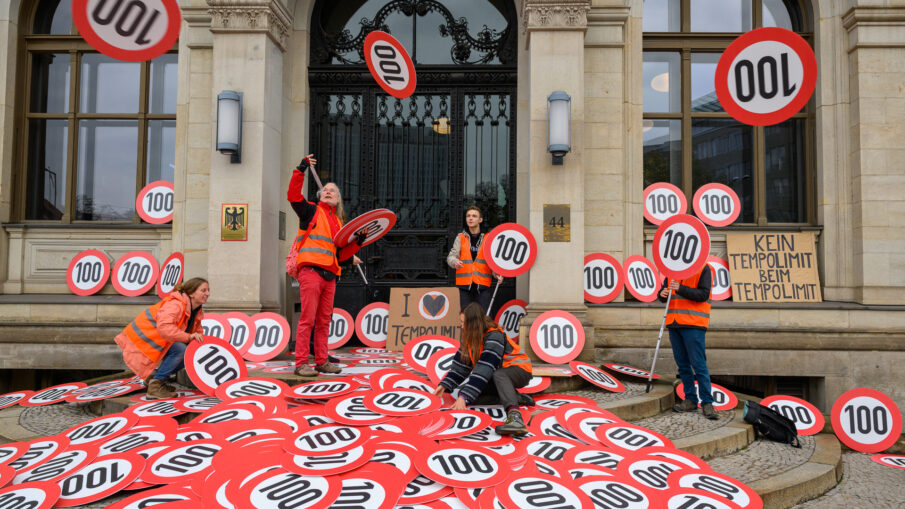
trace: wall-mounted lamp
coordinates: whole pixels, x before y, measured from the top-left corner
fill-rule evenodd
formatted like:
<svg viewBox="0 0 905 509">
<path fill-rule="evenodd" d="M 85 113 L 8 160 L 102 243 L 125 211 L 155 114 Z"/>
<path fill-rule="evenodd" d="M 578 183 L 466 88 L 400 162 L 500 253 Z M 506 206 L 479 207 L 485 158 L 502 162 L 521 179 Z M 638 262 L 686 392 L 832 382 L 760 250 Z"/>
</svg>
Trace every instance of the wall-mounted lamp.
<svg viewBox="0 0 905 509">
<path fill-rule="evenodd" d="M 564 155 L 571 151 L 570 143 L 571 97 L 566 93 L 562 91 L 554 91 L 548 96 L 547 103 L 548 137 L 548 150 L 552 155 L 552 164 L 557 165 L 562 165 Z"/>
<path fill-rule="evenodd" d="M 230 163 L 241 163 L 242 105 L 242 93 L 229 90 L 225 90 L 217 95 L 217 132 L 216 149 L 222 153 L 230 155 Z"/>
</svg>

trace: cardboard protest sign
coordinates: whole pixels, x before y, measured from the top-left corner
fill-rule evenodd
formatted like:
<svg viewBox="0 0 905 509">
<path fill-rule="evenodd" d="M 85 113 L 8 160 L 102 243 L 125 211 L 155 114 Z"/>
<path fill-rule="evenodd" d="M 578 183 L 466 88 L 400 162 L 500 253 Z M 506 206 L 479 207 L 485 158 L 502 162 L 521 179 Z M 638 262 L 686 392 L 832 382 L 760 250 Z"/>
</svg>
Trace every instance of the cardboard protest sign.
<svg viewBox="0 0 905 509">
<path fill-rule="evenodd" d="M 726 238 L 733 302 L 822 302 L 815 247 L 815 238 L 812 232 L 800 233 L 727 233 Z"/>
<path fill-rule="evenodd" d="M 390 295 L 389 314 L 386 345 L 387 350 L 400 352 L 408 341 L 423 335 L 441 335 L 460 340 L 459 316 L 460 306 L 458 289 L 454 287 L 447 288 L 392 288 Z"/>
</svg>

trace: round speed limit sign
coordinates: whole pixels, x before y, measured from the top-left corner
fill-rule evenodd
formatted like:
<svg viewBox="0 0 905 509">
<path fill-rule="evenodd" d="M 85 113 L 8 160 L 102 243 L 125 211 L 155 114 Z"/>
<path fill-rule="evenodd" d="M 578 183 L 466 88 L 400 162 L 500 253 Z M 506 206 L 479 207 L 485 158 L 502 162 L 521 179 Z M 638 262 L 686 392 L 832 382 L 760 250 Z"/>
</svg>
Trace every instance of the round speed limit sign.
<svg viewBox="0 0 905 509">
<path fill-rule="evenodd" d="M 336 349 L 342 347 L 351 337 L 354 332 L 354 321 L 350 313 L 342 308 L 334 307 L 328 334 L 328 349 Z"/>
<path fill-rule="evenodd" d="M 847 391 L 838 398 L 832 407 L 831 416 L 833 430 L 839 439 L 851 449 L 866 453 L 879 453 L 893 445 L 899 437 L 902 429 L 902 417 L 898 408 L 891 398 L 877 390 L 866 388 L 858 388 Z"/>
<path fill-rule="evenodd" d="M 136 211 L 143 221 L 152 224 L 164 224 L 172 221 L 174 208 L 174 187 L 173 183 L 165 181 L 155 181 L 144 187 L 138 195 L 136 199 Z"/>
<path fill-rule="evenodd" d="M 193 340 L 187 348 L 184 355 L 186 372 L 198 389 L 210 396 L 214 396 L 216 388 L 220 385 L 235 379 L 247 377 L 247 369 L 241 355 L 228 343 L 211 338 L 207 338 L 203 344 Z"/>
<path fill-rule="evenodd" d="M 221 315 L 216 313 L 205 313 L 202 323 L 203 336 L 212 336 L 225 341 L 229 341 L 232 333 L 232 327 L 227 319 Z"/>
<path fill-rule="evenodd" d="M 594 253 L 584 256 L 584 297 L 586 301 L 599 304 L 612 301 L 622 292 L 624 281 L 622 268 L 618 261 L 611 255 L 603 253 Z"/>
<path fill-rule="evenodd" d="M 281 353 L 287 346 L 290 334 L 288 321 L 281 315 L 269 311 L 252 316 L 255 326 L 255 331 L 251 346 L 243 355 L 244 358 L 253 362 L 260 362 L 269 360 Z"/>
<path fill-rule="evenodd" d="M 111 3 L 103 0 L 72 0 L 72 15 L 74 23 L 80 34 L 93 48 L 108 56 L 120 60 L 135 62 L 150 60 L 164 53 L 172 47 L 178 39 L 181 23 L 181 14 L 176 0 L 132 0 L 121 9 L 122 2 Z"/>
<path fill-rule="evenodd" d="M 518 339 L 520 332 L 520 321 L 526 314 L 527 302 L 519 299 L 513 299 L 503 304 L 496 316 L 496 321 L 510 339 Z"/>
<path fill-rule="evenodd" d="M 219 315 L 227 321 L 230 326 L 230 332 L 229 343 L 243 356 L 252 345 L 256 329 L 255 321 L 249 315 L 239 312 L 230 312 Z"/>
<path fill-rule="evenodd" d="M 714 78 L 717 98 L 724 110 L 737 120 L 748 125 L 765 126 L 777 124 L 798 113 L 811 97 L 815 87 L 817 75 L 817 64 L 815 54 L 806 40 L 790 30 L 774 27 L 764 27 L 743 34 L 730 44 L 719 59 Z"/>
<path fill-rule="evenodd" d="M 90 249 L 81 252 L 72 259 L 67 270 L 67 285 L 74 294 L 82 296 L 92 295 L 101 290 L 106 283 L 110 273 L 110 263 L 106 255 L 98 250 Z"/>
<path fill-rule="evenodd" d="M 804 400 L 792 396 L 780 395 L 774 395 L 764 399 L 759 403 L 770 408 L 789 419 L 795 424 L 798 435 L 805 436 L 813 435 L 818 433 L 822 430 L 825 423 L 824 417 L 815 406 Z"/>
<path fill-rule="evenodd" d="M 532 324 L 529 335 L 531 348 L 538 357 L 551 364 L 560 364 L 567 363 L 578 357 L 584 347 L 585 335 L 583 327 L 575 316 L 567 312 L 559 310 L 551 310 L 540 315 Z"/>
<path fill-rule="evenodd" d="M 355 321 L 355 327 L 359 340 L 367 346 L 375 348 L 385 348 L 388 329 L 388 323 L 389 307 L 387 303 L 379 302 L 375 302 L 361 309 Z"/>
<path fill-rule="evenodd" d="M 684 193 L 677 187 L 669 183 L 664 182 L 660 182 L 649 185 L 643 192 L 644 214 L 645 219 L 657 226 L 667 219 L 678 214 L 684 214 L 687 209 L 687 202 Z"/>
<path fill-rule="evenodd" d="M 688 278 L 698 273 L 705 264 L 710 250 L 710 237 L 706 227 L 700 220 L 690 215 L 682 214 L 671 217 L 663 222 L 657 230 L 653 240 L 653 262 L 662 275 L 672 279 L 680 280 Z"/>
<path fill-rule="evenodd" d="M 711 300 L 725 300 L 731 297 L 732 293 L 731 288 L 731 282 L 728 262 L 724 259 L 714 256 L 708 256 L 707 261 L 712 270 L 712 275 Z"/>
<path fill-rule="evenodd" d="M 721 227 L 730 225 L 738 218 L 741 208 L 741 203 L 736 193 L 730 187 L 717 183 L 710 183 L 699 188 L 695 193 L 692 200 L 694 212 L 703 222 L 711 226 Z"/>
<path fill-rule="evenodd" d="M 495 272 L 507 277 L 516 277 L 528 271 L 533 264 L 537 255 L 537 244 L 531 232 L 526 228 L 516 223 L 505 223 L 498 226 L 491 231 L 483 243 L 482 254 L 489 267 Z"/>
<path fill-rule="evenodd" d="M 625 286 L 631 295 L 641 302 L 651 302 L 657 299 L 657 295 L 660 288 L 661 281 L 654 266 L 649 260 L 642 256 L 638 255 L 634 255 L 626 259 L 623 266 Z"/>
<path fill-rule="evenodd" d="M 414 65 L 410 57 L 401 43 L 388 33 L 381 31 L 373 31 L 365 38 L 363 51 L 368 69 L 380 87 L 388 94 L 399 99 L 404 99 L 410 96 L 414 91 L 417 83 Z"/>
<path fill-rule="evenodd" d="M 177 252 L 172 254 L 167 258 L 162 266 L 157 283 L 157 293 L 160 298 L 163 298 L 173 291 L 174 287 L 183 280 L 184 257 L 182 253 Z"/>
<path fill-rule="evenodd" d="M 122 295 L 131 297 L 143 295 L 153 288 L 158 278 L 159 266 L 155 258 L 147 252 L 139 251 L 132 251 L 119 258 L 113 267 L 112 282 L 115 289 Z"/>
</svg>

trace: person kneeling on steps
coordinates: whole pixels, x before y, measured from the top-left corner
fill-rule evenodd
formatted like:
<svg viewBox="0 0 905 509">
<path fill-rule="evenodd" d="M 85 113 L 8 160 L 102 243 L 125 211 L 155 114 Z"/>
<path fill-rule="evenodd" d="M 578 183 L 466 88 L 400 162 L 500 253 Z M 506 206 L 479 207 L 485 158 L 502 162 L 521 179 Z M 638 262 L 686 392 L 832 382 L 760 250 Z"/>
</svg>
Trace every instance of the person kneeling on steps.
<svg viewBox="0 0 905 509">
<path fill-rule="evenodd" d="M 461 311 L 460 320 L 462 326 L 461 347 L 456 354 L 450 369 L 433 394 L 439 396 L 448 391 L 459 389 L 458 397 L 451 407 L 452 410 L 463 410 L 468 405 L 502 405 L 507 412 L 507 421 L 494 429 L 500 435 L 524 434 L 528 431 L 518 409 L 520 405 L 533 407 L 534 401 L 530 396 L 518 393 L 516 389 L 525 387 L 532 379 L 532 367 L 530 359 L 520 351 L 520 346 L 505 335 L 501 328 L 487 316 L 479 303 L 473 301 Z"/>
</svg>

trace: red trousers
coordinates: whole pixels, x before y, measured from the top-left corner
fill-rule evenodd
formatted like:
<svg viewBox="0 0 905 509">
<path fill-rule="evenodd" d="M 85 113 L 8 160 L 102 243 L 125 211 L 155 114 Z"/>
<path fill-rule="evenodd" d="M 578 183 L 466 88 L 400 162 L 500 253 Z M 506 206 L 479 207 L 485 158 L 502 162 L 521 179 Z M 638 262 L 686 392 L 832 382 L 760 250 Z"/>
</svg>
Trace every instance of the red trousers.
<svg viewBox="0 0 905 509">
<path fill-rule="evenodd" d="M 308 266 L 300 267 L 298 277 L 300 289 L 301 312 L 297 328 L 295 354 L 295 366 L 299 367 L 307 363 L 309 354 L 309 340 L 312 327 L 315 327 L 313 340 L 315 363 L 319 365 L 327 361 L 329 327 L 332 319 L 333 305 L 336 284 L 336 280 L 327 281 L 316 272 Z"/>
</svg>

